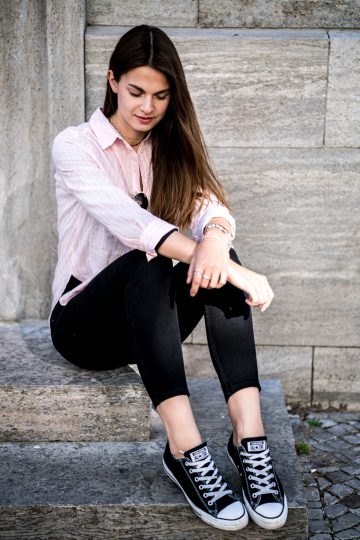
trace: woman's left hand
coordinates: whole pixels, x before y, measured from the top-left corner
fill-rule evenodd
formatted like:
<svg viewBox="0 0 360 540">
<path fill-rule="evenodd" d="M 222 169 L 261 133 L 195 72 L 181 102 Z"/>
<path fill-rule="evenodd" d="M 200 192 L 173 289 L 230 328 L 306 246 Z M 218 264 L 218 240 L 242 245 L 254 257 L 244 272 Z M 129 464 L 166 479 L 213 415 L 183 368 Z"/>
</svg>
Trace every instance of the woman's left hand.
<svg viewBox="0 0 360 540">
<path fill-rule="evenodd" d="M 229 256 L 229 249 L 225 242 L 213 237 L 204 237 L 201 243 L 199 243 L 195 249 L 191 259 L 187 277 L 187 283 L 191 283 L 190 295 L 195 296 L 200 288 L 221 288 L 226 284 L 227 279 Z"/>
</svg>

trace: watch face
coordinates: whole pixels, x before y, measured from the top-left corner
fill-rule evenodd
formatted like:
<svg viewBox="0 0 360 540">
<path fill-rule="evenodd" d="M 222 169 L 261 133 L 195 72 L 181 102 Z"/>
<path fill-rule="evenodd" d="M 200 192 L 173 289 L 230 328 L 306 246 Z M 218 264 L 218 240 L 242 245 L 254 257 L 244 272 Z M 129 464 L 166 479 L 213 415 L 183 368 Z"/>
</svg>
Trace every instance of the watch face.
<svg viewBox="0 0 360 540">
<path fill-rule="evenodd" d="M 141 192 L 134 196 L 134 201 L 138 203 L 141 208 L 146 209 L 148 208 L 148 200 L 147 196 L 143 193 Z"/>
</svg>

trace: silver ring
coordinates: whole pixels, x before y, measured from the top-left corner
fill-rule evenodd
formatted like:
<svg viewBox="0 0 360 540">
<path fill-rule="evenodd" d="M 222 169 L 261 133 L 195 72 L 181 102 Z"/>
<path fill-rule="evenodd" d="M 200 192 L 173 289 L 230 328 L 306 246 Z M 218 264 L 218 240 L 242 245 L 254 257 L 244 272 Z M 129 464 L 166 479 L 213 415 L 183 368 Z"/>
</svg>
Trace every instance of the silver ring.
<svg viewBox="0 0 360 540">
<path fill-rule="evenodd" d="M 193 270 L 193 274 L 199 274 L 203 275 L 202 272 L 203 271 L 199 271 L 195 270 L 194 272 Z"/>
<path fill-rule="evenodd" d="M 208 277 L 206 274 L 202 274 L 203 279 L 210 280 L 211 278 L 212 277 Z"/>
</svg>

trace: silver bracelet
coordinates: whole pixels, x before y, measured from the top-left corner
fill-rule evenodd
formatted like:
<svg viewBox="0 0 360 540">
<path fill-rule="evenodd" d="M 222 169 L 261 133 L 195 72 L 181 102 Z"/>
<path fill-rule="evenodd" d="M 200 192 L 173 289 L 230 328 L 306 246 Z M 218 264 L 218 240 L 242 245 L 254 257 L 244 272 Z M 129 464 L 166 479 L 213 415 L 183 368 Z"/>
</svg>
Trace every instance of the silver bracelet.
<svg viewBox="0 0 360 540">
<path fill-rule="evenodd" d="M 210 223 L 206 225 L 204 229 L 204 234 L 209 230 L 213 228 L 218 230 L 225 234 L 227 234 L 231 237 L 231 233 L 227 228 L 220 224 L 216 223 Z"/>
</svg>

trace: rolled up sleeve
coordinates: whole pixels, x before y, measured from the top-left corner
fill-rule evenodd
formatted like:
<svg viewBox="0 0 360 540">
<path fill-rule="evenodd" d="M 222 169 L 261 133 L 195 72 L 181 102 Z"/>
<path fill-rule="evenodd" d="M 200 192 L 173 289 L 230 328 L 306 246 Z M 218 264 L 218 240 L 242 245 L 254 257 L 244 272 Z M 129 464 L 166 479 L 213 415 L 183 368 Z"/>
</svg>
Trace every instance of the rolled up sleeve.
<svg viewBox="0 0 360 540">
<path fill-rule="evenodd" d="M 231 242 L 235 237 L 236 225 L 235 220 L 226 207 L 220 203 L 215 196 L 211 196 L 209 199 L 205 199 L 202 205 L 199 200 L 192 219 L 191 229 L 194 240 L 200 242 L 203 238 L 203 231 L 206 225 L 214 218 L 223 218 L 227 220 L 230 226 Z"/>
</svg>

